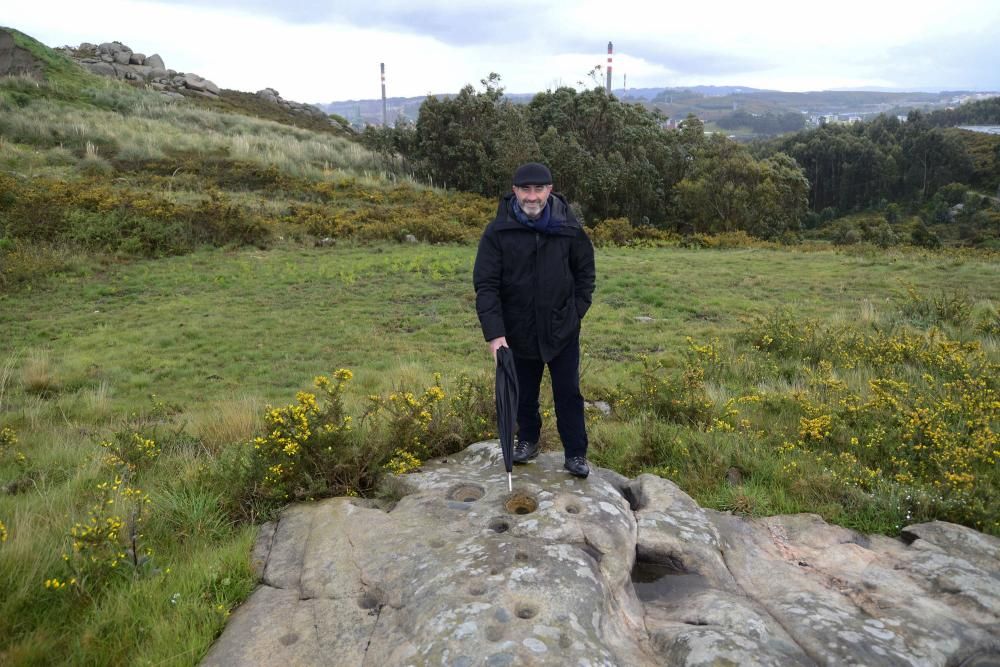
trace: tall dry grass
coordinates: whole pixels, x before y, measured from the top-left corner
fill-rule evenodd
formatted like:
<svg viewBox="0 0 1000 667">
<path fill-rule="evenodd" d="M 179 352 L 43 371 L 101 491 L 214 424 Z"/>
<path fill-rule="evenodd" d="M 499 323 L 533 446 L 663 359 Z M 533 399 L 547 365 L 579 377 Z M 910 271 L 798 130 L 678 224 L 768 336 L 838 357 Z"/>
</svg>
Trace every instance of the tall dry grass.
<svg viewBox="0 0 1000 667">
<path fill-rule="evenodd" d="M 249 442 L 254 436 L 259 434 L 262 424 L 263 401 L 257 396 L 243 395 L 214 403 L 202 410 L 191 415 L 191 430 L 207 450 L 215 454 L 219 453 L 225 445 L 236 443 Z"/>
</svg>

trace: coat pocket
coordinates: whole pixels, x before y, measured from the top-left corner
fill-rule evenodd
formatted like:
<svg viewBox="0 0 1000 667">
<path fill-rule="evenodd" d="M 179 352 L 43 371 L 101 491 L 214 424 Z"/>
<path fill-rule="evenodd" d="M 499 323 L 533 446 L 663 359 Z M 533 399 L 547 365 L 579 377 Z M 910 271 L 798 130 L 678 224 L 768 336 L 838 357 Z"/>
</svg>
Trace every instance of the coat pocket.
<svg viewBox="0 0 1000 667">
<path fill-rule="evenodd" d="M 568 299 L 560 308 L 554 309 L 550 320 L 551 326 L 551 340 L 554 342 L 562 341 L 574 333 L 579 325 L 579 318 L 577 315 L 575 304 L 573 299 Z"/>
</svg>

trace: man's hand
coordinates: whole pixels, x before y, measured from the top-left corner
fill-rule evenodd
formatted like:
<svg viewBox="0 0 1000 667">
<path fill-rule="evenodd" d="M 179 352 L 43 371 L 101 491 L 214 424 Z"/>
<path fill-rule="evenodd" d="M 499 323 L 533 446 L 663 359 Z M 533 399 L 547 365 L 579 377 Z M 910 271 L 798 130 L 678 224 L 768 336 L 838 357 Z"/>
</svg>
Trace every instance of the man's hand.
<svg viewBox="0 0 1000 667">
<path fill-rule="evenodd" d="M 501 347 L 509 347 L 505 337 L 501 336 L 501 337 L 496 338 L 489 341 L 489 346 L 495 362 L 496 362 L 497 350 Z"/>
</svg>

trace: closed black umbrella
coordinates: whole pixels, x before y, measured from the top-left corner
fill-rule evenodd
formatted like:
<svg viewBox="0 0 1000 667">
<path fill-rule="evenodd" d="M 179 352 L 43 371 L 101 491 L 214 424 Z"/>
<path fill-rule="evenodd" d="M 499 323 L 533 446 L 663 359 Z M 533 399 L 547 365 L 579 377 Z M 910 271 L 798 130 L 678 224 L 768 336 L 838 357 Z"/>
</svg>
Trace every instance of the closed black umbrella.
<svg viewBox="0 0 1000 667">
<path fill-rule="evenodd" d="M 499 347 L 496 354 L 497 365 L 495 390 L 496 398 L 496 409 L 498 425 L 498 433 L 505 466 L 508 476 L 509 491 L 512 491 L 512 477 L 514 434 L 516 427 L 516 414 L 518 399 L 518 384 L 513 355 L 508 347 Z"/>
</svg>

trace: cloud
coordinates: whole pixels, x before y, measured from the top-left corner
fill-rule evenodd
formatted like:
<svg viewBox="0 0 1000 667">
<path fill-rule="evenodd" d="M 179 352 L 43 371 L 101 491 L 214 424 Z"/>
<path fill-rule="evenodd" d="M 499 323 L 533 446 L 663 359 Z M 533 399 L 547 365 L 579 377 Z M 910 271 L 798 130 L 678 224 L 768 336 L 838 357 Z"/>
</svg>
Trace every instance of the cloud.
<svg viewBox="0 0 1000 667">
<path fill-rule="evenodd" d="M 887 76 L 902 86 L 934 86 L 946 89 L 967 89 L 1000 90 L 1000 49 L 997 45 L 997 36 L 1000 32 L 1000 21 L 998 25 L 981 27 L 976 31 L 928 37 L 890 49 L 883 67 Z"/>
<path fill-rule="evenodd" d="M 44 3 L 13 2 L 4 7 L 3 20 L 50 45 L 119 40 L 144 53 L 159 52 L 169 67 L 206 76 L 222 87 L 253 91 L 270 85 L 290 100 L 317 101 L 375 98 L 380 94 L 378 64 L 385 61 L 390 96 L 453 93 L 493 72 L 499 72 L 509 93 L 528 93 L 562 85 L 593 84 L 586 75 L 596 64 L 604 65 L 608 39 L 615 43 L 614 86 L 619 87 L 627 73 L 629 87 L 723 84 L 789 90 L 883 86 L 1000 89 L 1000 50 L 992 45 L 1000 31 L 1000 4 L 994 0 L 949 0 L 948 10 L 900 0 L 846 0 L 804 12 L 800 0 L 719 0 L 709 7 L 702 3 L 667 4 L 652 0 L 552 0 L 546 3 L 512 0 L 457 3 L 452 0 L 284 0 L 103 0 L 97 7 L 71 0 L 49 0 Z"/>
<path fill-rule="evenodd" d="M 474 3 L 456 3 L 451 0 L 373 0 L 365 2 L 331 2 L 323 0 L 292 0 L 276 3 L 269 0 L 160 0 L 166 4 L 183 5 L 202 8 L 211 7 L 273 17 L 291 23 L 307 25 L 329 23 L 353 26 L 363 29 L 424 36 L 455 46 L 470 46 L 480 44 L 498 44 L 513 39 L 518 42 L 527 35 L 536 35 L 544 30 L 539 21 L 550 13 L 536 2 L 525 0 L 484 0 Z"/>
</svg>

